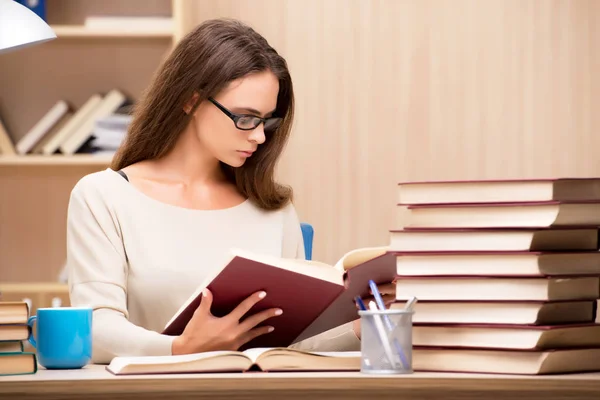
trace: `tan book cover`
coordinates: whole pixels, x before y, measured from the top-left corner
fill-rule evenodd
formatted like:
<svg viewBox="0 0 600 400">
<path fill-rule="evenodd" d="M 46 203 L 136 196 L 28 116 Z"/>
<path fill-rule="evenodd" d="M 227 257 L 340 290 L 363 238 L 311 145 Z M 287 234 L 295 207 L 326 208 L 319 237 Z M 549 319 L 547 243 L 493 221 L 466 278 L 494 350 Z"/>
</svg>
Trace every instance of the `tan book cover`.
<svg viewBox="0 0 600 400">
<path fill-rule="evenodd" d="M 530 351 L 516 350 L 467 349 L 455 348 L 431 348 L 414 346 L 413 351 L 413 371 L 483 373 L 535 375 L 575 373 L 600 371 L 600 348 L 588 348 L 549 350 L 545 351 L 539 350 Z"/>
<path fill-rule="evenodd" d="M 390 251 L 397 252 L 479 252 L 502 251 L 549 251 L 598 250 L 598 232 L 595 227 L 551 228 L 528 228 L 506 227 L 501 229 L 481 228 L 451 228 L 445 229 L 435 228 L 410 228 L 390 231 Z"/>
<path fill-rule="evenodd" d="M 51 107 L 51 109 L 16 143 L 16 152 L 22 155 L 27 154 L 44 135 L 55 126 L 68 111 L 70 106 L 63 100 L 60 100 Z"/>
<path fill-rule="evenodd" d="M 47 145 L 50 141 L 54 140 L 53 138 L 61 131 L 68 121 L 73 117 L 74 113 L 73 111 L 67 111 L 56 123 L 53 127 L 48 130 L 44 135 L 35 145 L 30 152 L 33 154 L 43 154 L 43 150 Z"/>
<path fill-rule="evenodd" d="M 13 143 L 10 136 L 3 123 L 0 117 L 0 155 L 15 155 L 17 154 Z"/>
<path fill-rule="evenodd" d="M 418 228 L 545 228 L 575 226 L 582 226 L 595 227 L 600 225 L 600 201 L 574 202 L 566 202 L 548 201 L 546 202 L 512 203 L 485 203 L 473 204 L 469 203 L 436 205 L 420 205 L 398 206 L 399 217 L 403 227 Z"/>
<path fill-rule="evenodd" d="M 436 300 L 432 301 L 418 301 L 414 306 L 413 324 L 512 324 L 535 325 L 577 324 L 594 322 L 596 314 L 596 300 L 556 301 L 483 301 Z M 405 307 L 405 302 L 398 302 L 391 305 L 391 309 L 401 309 Z"/>
<path fill-rule="evenodd" d="M 62 154 L 69 155 L 76 153 L 77 151 L 92 135 L 95 122 L 99 119 L 107 116 L 115 112 L 119 107 L 125 103 L 127 99 L 125 95 L 117 89 L 114 89 L 107 93 L 98 105 L 92 109 L 90 113 L 86 114 L 82 121 L 60 145 L 59 148 Z"/>
<path fill-rule="evenodd" d="M 549 325 L 543 326 L 535 325 L 501 324 L 414 324 L 412 336 L 414 346 L 440 347 L 487 348 L 495 349 L 548 350 L 563 348 L 592 347 L 600 347 L 600 324 L 579 324 Z"/>
<path fill-rule="evenodd" d="M 94 94 L 86 101 L 62 127 L 59 131 L 55 133 L 52 137 L 42 148 L 42 154 L 47 155 L 51 155 L 56 152 L 65 140 L 77 131 L 76 130 L 93 110 L 101 103 L 103 97 L 99 94 Z"/>
<path fill-rule="evenodd" d="M 429 181 L 403 182 L 398 184 L 398 204 L 422 204 L 477 203 L 518 202 L 571 201 L 600 200 L 600 178 L 596 177 L 582 178 L 575 178 L 563 177 L 561 178 L 497 180 Z"/>
<path fill-rule="evenodd" d="M 562 276 L 583 275 L 600 276 L 600 251 L 544 252 L 522 251 L 520 252 L 450 252 L 396 253 L 397 275 L 402 276 L 539 276 Z"/>
<path fill-rule="evenodd" d="M 464 277 L 452 276 L 406 276 L 396 278 L 396 300 L 407 301 L 414 295 L 419 301 L 424 300 L 440 301 L 447 300 L 498 301 L 542 301 L 565 300 L 594 300 L 599 298 L 600 280 L 599 276 L 571 277 L 486 277 L 468 276 Z"/>
</svg>

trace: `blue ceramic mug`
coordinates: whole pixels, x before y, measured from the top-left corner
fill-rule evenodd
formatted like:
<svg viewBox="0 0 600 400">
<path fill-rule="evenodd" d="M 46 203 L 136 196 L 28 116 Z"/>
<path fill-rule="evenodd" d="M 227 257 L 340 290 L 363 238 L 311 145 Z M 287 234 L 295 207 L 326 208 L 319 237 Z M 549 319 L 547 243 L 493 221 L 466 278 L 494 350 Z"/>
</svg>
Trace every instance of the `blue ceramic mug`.
<svg viewBox="0 0 600 400">
<path fill-rule="evenodd" d="M 79 369 L 88 364 L 91 358 L 92 348 L 92 308 L 68 307 L 59 307 L 55 308 L 43 308 L 37 309 L 37 315 L 29 317 L 28 324 L 31 329 L 36 320 L 37 339 L 32 333 L 28 340 L 36 349 L 38 363 L 47 369 Z"/>
</svg>

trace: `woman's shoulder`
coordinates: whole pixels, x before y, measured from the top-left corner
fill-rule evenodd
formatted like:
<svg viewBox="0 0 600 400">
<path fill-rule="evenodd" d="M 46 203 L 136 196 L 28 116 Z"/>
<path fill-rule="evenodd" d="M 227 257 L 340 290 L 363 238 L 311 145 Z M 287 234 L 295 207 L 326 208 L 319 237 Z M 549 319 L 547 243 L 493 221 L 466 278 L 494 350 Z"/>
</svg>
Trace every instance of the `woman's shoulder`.
<svg viewBox="0 0 600 400">
<path fill-rule="evenodd" d="M 118 189 L 118 185 L 123 183 L 118 180 L 123 179 L 113 170 L 107 167 L 107 169 L 87 174 L 82 177 L 77 181 L 72 190 L 71 196 L 76 196 L 84 198 L 113 196 Z"/>
</svg>

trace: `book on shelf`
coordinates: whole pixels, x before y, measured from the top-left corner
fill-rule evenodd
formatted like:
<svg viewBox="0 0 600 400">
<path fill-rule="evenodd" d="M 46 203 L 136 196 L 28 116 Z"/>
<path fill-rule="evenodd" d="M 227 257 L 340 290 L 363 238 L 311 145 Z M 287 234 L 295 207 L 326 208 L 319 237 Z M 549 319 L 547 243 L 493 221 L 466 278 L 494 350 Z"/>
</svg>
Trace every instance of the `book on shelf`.
<svg viewBox="0 0 600 400">
<path fill-rule="evenodd" d="M 31 329 L 27 323 L 29 317 L 30 311 L 28 303 L 23 301 L 0 301 L 0 376 L 7 375 L 34 374 L 37 370 L 37 355 L 33 352 L 25 351 L 23 343 L 28 339 L 31 334 Z"/>
<path fill-rule="evenodd" d="M 64 124 L 43 146 L 41 150 L 42 154 L 47 155 L 53 155 L 67 139 L 76 132 L 76 131 L 92 113 L 92 111 L 98 107 L 102 100 L 102 95 L 98 93 L 95 93 L 88 98 L 82 106 L 75 110 L 72 116 Z"/>
<path fill-rule="evenodd" d="M 63 129 L 66 125 L 72 119 L 76 112 L 69 110 L 57 121 L 55 125 L 50 128 L 44 135 L 33 147 L 30 151 L 33 154 L 44 154 L 44 149 L 48 149 L 46 154 L 52 154 L 48 153 L 53 146 L 48 144 L 55 141 L 55 136 L 59 135 L 59 133 L 63 131 Z"/>
<path fill-rule="evenodd" d="M 390 252 L 434 252 L 453 251 L 472 252 L 513 251 L 547 251 L 598 250 L 598 229 L 594 227 L 580 227 L 526 228 L 507 227 L 501 228 L 409 228 L 390 230 Z"/>
<path fill-rule="evenodd" d="M 553 301 L 506 301 L 502 300 L 490 301 L 464 300 L 460 301 L 446 300 L 421 300 L 416 303 L 414 307 L 413 323 L 438 324 L 511 324 L 534 325 L 580 324 L 594 322 L 597 314 L 597 305 L 595 300 Z M 391 304 L 391 309 L 401 309 L 405 307 L 404 301 Z"/>
<path fill-rule="evenodd" d="M 48 134 L 56 124 L 60 122 L 69 111 L 69 106 L 65 100 L 58 100 L 50 109 L 47 113 L 43 115 L 41 119 L 36 123 L 33 126 L 16 144 L 16 150 L 18 154 L 22 155 L 26 154 L 32 150 L 38 142 L 42 140 L 44 136 Z"/>
<path fill-rule="evenodd" d="M 162 16 L 117 16 L 91 15 L 85 18 L 84 23 L 84 27 L 94 30 L 122 30 L 124 29 L 132 31 L 139 30 L 149 30 L 172 31 L 174 28 L 174 22 L 172 17 Z"/>
<path fill-rule="evenodd" d="M 0 118 L 0 155 L 17 155 L 14 145 L 1 117 Z"/>
<path fill-rule="evenodd" d="M 560 178 L 530 179 L 485 180 L 472 180 L 401 182 L 397 187 L 398 203 L 403 204 L 495 203 L 506 202 L 532 202 L 600 200 L 600 178 L 595 177 L 581 178 L 558 177 Z"/>
<path fill-rule="evenodd" d="M 242 351 L 217 351 L 183 355 L 147 357 L 116 357 L 104 368 L 113 374 L 118 375 L 153 374 L 174 373 L 200 373 L 261 371 L 265 372 L 286 371 L 355 371 L 360 370 L 360 352 L 310 352 L 286 348 L 253 348 Z"/>
<path fill-rule="evenodd" d="M 15 375 L 32 374 L 36 373 L 38 367 L 36 354 L 32 352 L 22 352 L 16 353 L 13 352 L 9 353 L 0 353 L 0 376 L 7 375 Z"/>
<path fill-rule="evenodd" d="M 420 347 L 414 346 L 413 351 L 413 371 L 423 371 L 506 374 L 525 375 L 538 375 L 576 373 L 600 371 L 600 348 L 555 349 L 551 350 L 517 350 L 497 349 Z"/>
<path fill-rule="evenodd" d="M 542 325 L 508 324 L 431 324 L 415 323 L 412 332 L 413 345 L 423 347 L 480 348 L 522 350 L 547 350 L 567 348 L 596 347 L 600 348 L 600 325 L 592 323 L 586 324 Z"/>
<path fill-rule="evenodd" d="M 27 324 L 28 319 L 30 311 L 27 303 L 22 301 L 0 301 L 0 325 L 9 324 Z"/>
<path fill-rule="evenodd" d="M 4 354 L 21 353 L 25 350 L 24 349 L 23 341 L 19 340 L 10 340 L 8 341 L 0 341 L 0 354 Z"/>
<path fill-rule="evenodd" d="M 127 96 L 117 89 L 113 89 L 106 94 L 90 111 L 81 121 L 67 136 L 60 144 L 59 149 L 62 154 L 71 155 L 75 153 L 91 138 L 95 123 L 98 119 L 106 117 L 112 114 L 128 101 Z"/>
<path fill-rule="evenodd" d="M 521 276 L 515 277 L 463 276 L 405 276 L 396 278 L 396 299 L 404 302 L 414 295 L 420 300 L 465 300 L 482 301 L 486 300 L 507 301 L 543 301 L 566 300 L 594 300 L 599 298 L 600 280 L 598 276 L 525 277 Z"/>
<path fill-rule="evenodd" d="M 265 309 L 277 307 L 283 309 L 283 315 L 268 319 L 265 323 L 274 327 L 274 331 L 254 339 L 244 345 L 242 349 L 257 347 L 285 347 L 357 319 L 359 314 L 354 301 L 355 296 L 365 296 L 369 294 L 368 280 L 372 279 L 377 283 L 391 283 L 395 276 L 395 261 L 393 255 L 387 252 L 387 247 L 359 248 L 347 253 L 333 266 L 319 262 L 260 255 L 237 249 L 232 250 L 229 258 L 206 279 L 181 307 L 166 325 L 162 333 L 168 335 L 180 335 L 200 303 L 202 296 L 201 291 L 207 287 L 213 295 L 211 313 L 216 316 L 223 316 L 230 313 L 239 303 L 254 293 L 263 290 L 267 293 L 266 297 L 258 302 L 246 315 L 250 315 Z"/>
<path fill-rule="evenodd" d="M 534 252 L 530 251 L 504 252 L 424 252 L 396 253 L 397 275 L 402 276 L 528 276 L 600 276 L 600 252 L 596 250 L 583 252 L 575 251 Z"/>
<path fill-rule="evenodd" d="M 466 203 L 414 205 L 398 205 L 399 217 L 405 227 L 430 228 L 546 228 L 565 226 L 584 226 L 593 227 L 600 226 L 600 200 L 586 202 L 582 201 L 562 202 L 553 201 L 541 202 L 485 203 Z"/>
<path fill-rule="evenodd" d="M 413 319 L 413 367 L 415 371 L 534 374 L 600 371 L 600 325 L 597 318 L 600 293 L 600 253 L 598 249 L 598 227 L 600 223 L 600 178 L 558 178 L 552 179 L 415 182 L 399 184 L 397 213 L 402 222 L 401 228 L 390 230 L 390 251 L 396 255 L 396 298 L 401 303 L 413 296 L 418 298 Z"/>
</svg>

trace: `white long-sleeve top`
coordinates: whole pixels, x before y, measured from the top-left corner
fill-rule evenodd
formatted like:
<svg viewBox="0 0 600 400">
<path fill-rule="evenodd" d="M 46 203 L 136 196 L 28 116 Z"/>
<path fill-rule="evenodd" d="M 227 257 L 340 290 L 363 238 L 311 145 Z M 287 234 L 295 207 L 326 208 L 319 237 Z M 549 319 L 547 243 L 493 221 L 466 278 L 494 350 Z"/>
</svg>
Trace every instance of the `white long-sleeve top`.
<svg viewBox="0 0 600 400">
<path fill-rule="evenodd" d="M 160 334 L 165 325 L 211 271 L 222 266 L 230 248 L 244 248 L 255 252 L 290 258 L 304 258 L 304 247 L 298 218 L 294 207 L 291 203 L 281 210 L 268 212 L 260 209 L 248 200 L 231 208 L 215 210 L 196 210 L 166 204 L 144 194 L 113 170 L 107 169 L 84 176 L 72 190 L 68 209 L 67 232 L 67 268 L 69 280 L 71 306 L 88 306 L 93 308 L 93 363 L 108 363 L 114 356 L 170 355 L 173 337 Z M 361 344 L 349 323 L 291 346 L 300 349 L 325 351 L 358 350 Z"/>
</svg>

